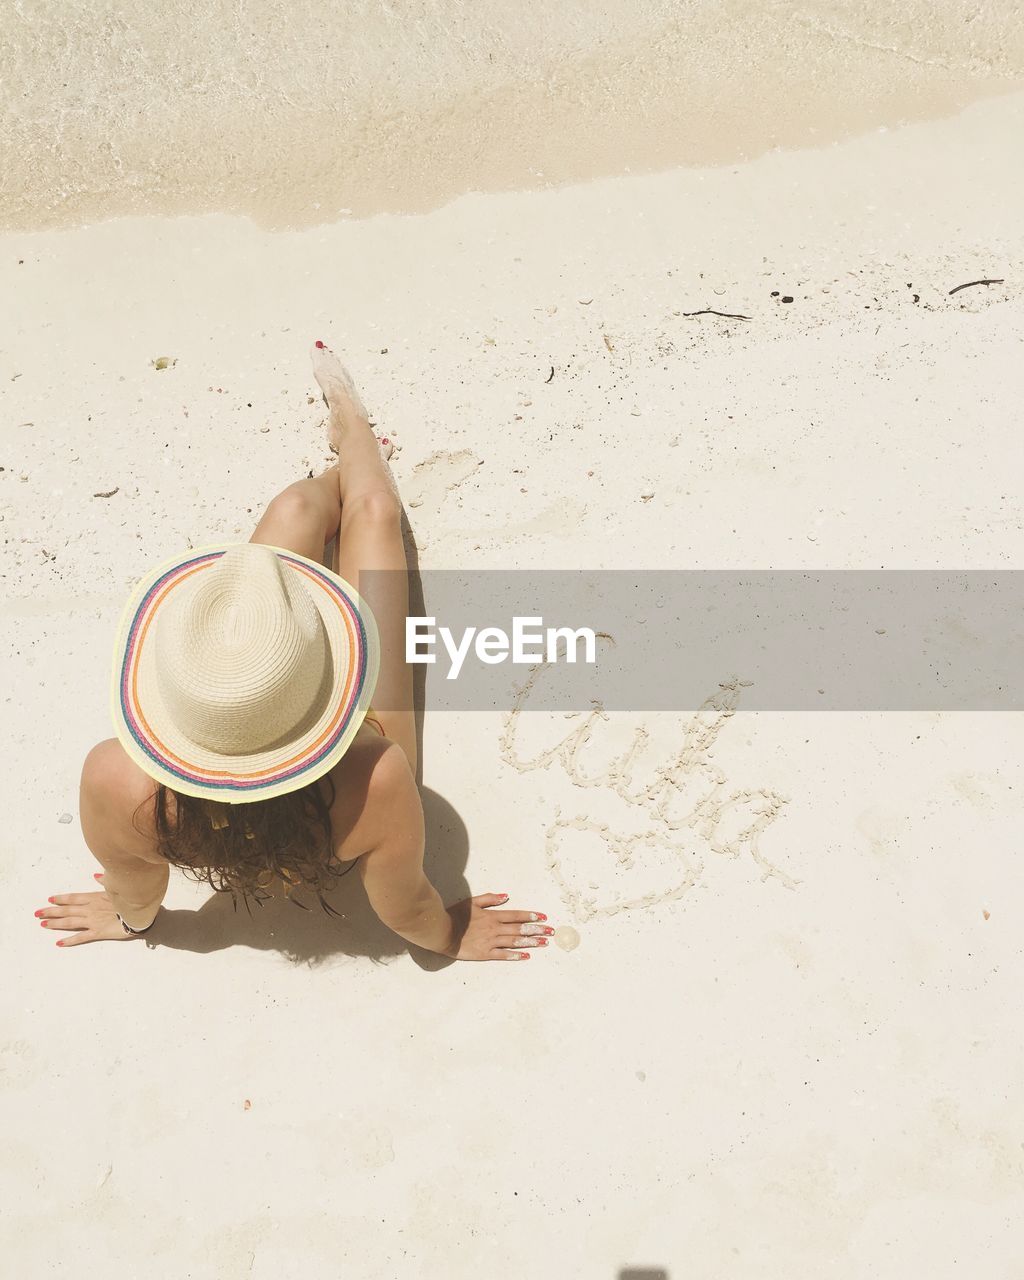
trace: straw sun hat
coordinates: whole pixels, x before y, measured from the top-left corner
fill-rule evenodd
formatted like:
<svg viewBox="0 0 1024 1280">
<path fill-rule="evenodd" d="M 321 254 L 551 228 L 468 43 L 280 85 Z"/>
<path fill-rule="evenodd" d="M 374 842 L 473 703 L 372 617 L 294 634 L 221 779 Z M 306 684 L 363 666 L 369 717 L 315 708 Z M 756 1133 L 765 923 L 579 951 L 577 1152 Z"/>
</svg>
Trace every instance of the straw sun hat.
<svg viewBox="0 0 1024 1280">
<path fill-rule="evenodd" d="M 128 754 L 146 773 L 178 792 L 235 804 L 292 792 L 326 773 L 347 750 L 369 707 L 379 668 L 379 639 L 372 613 L 350 585 L 322 565 L 291 551 L 256 543 L 220 543 L 191 550 L 153 569 L 133 588 L 122 615 L 114 650 L 111 707 L 117 735 Z"/>
</svg>

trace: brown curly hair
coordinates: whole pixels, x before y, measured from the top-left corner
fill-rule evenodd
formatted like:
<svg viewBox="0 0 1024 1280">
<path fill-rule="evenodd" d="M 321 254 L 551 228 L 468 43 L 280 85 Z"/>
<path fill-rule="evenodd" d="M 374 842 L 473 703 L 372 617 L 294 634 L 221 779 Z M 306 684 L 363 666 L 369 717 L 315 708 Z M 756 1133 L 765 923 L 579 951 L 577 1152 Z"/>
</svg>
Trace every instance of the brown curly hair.
<svg viewBox="0 0 1024 1280">
<path fill-rule="evenodd" d="M 230 805 L 204 798 L 183 795 L 159 782 L 153 798 L 153 815 L 159 855 L 199 883 L 205 883 L 218 892 L 230 892 L 236 909 L 241 894 L 247 909 L 250 895 L 260 904 L 272 895 L 266 890 L 276 877 L 282 880 L 292 901 L 308 910 L 300 900 L 291 896 L 291 889 L 304 886 L 315 893 L 326 913 L 338 915 L 322 895 L 333 887 L 339 878 L 354 868 L 355 860 L 343 871 L 334 858 L 330 812 L 337 791 L 331 777 L 331 799 L 326 802 L 316 780 L 295 791 L 259 801 Z M 169 794 L 174 796 L 176 815 L 173 825 L 169 815 Z M 319 835 L 309 823 L 319 824 Z"/>
</svg>

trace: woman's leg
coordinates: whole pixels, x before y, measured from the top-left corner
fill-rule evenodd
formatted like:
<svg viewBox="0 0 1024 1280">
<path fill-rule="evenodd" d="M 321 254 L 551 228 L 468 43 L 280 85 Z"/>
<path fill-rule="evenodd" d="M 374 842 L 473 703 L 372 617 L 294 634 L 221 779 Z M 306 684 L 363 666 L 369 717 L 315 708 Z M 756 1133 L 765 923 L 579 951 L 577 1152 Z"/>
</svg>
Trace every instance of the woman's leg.
<svg viewBox="0 0 1024 1280">
<path fill-rule="evenodd" d="M 278 546 L 323 563 L 324 547 L 337 533 L 341 512 L 338 467 L 336 463 L 318 477 L 300 480 L 286 487 L 271 500 L 249 541 Z"/>
<path fill-rule="evenodd" d="M 325 544 L 338 535 L 333 568 L 363 596 L 372 611 L 380 633 L 381 664 L 373 702 L 387 736 L 404 748 L 414 774 L 417 766 L 412 667 L 404 661 L 406 620 L 409 600 L 408 568 L 401 526 L 401 504 L 393 477 L 345 369 L 327 348 L 313 348 L 314 371 L 330 410 L 329 437 L 339 454 L 339 463 L 313 479 L 301 480 L 287 487 L 271 501 L 250 540 L 280 546 L 322 562 Z"/>
</svg>

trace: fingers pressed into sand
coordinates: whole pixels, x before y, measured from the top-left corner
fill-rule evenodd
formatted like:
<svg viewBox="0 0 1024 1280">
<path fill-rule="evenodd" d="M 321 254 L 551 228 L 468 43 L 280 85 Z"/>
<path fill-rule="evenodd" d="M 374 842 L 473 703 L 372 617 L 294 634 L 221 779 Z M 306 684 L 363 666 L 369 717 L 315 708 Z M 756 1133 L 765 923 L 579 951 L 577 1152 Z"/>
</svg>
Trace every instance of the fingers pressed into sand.
<svg viewBox="0 0 1024 1280">
<path fill-rule="evenodd" d="M 53 895 L 49 901 L 59 906 L 84 906 L 90 902 L 92 894 L 76 893 L 64 894 Z"/>
<path fill-rule="evenodd" d="M 88 928 L 88 922 L 84 916 L 67 914 L 54 917 L 48 917 L 40 922 L 43 927 L 61 930 L 80 930 Z"/>
<path fill-rule="evenodd" d="M 91 931 L 87 930 L 70 934 L 58 940 L 58 945 L 66 947 L 100 940 L 99 936 Z"/>
</svg>

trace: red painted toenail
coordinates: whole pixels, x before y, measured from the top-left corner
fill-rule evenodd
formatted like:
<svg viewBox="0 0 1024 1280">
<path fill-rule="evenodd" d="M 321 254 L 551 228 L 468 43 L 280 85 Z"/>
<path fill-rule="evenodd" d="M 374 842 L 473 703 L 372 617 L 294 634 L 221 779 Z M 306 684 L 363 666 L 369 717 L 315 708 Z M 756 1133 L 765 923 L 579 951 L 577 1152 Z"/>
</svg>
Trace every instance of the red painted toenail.
<svg viewBox="0 0 1024 1280">
<path fill-rule="evenodd" d="M 324 343 L 318 339 L 315 344 L 318 349 L 324 349 Z"/>
</svg>

